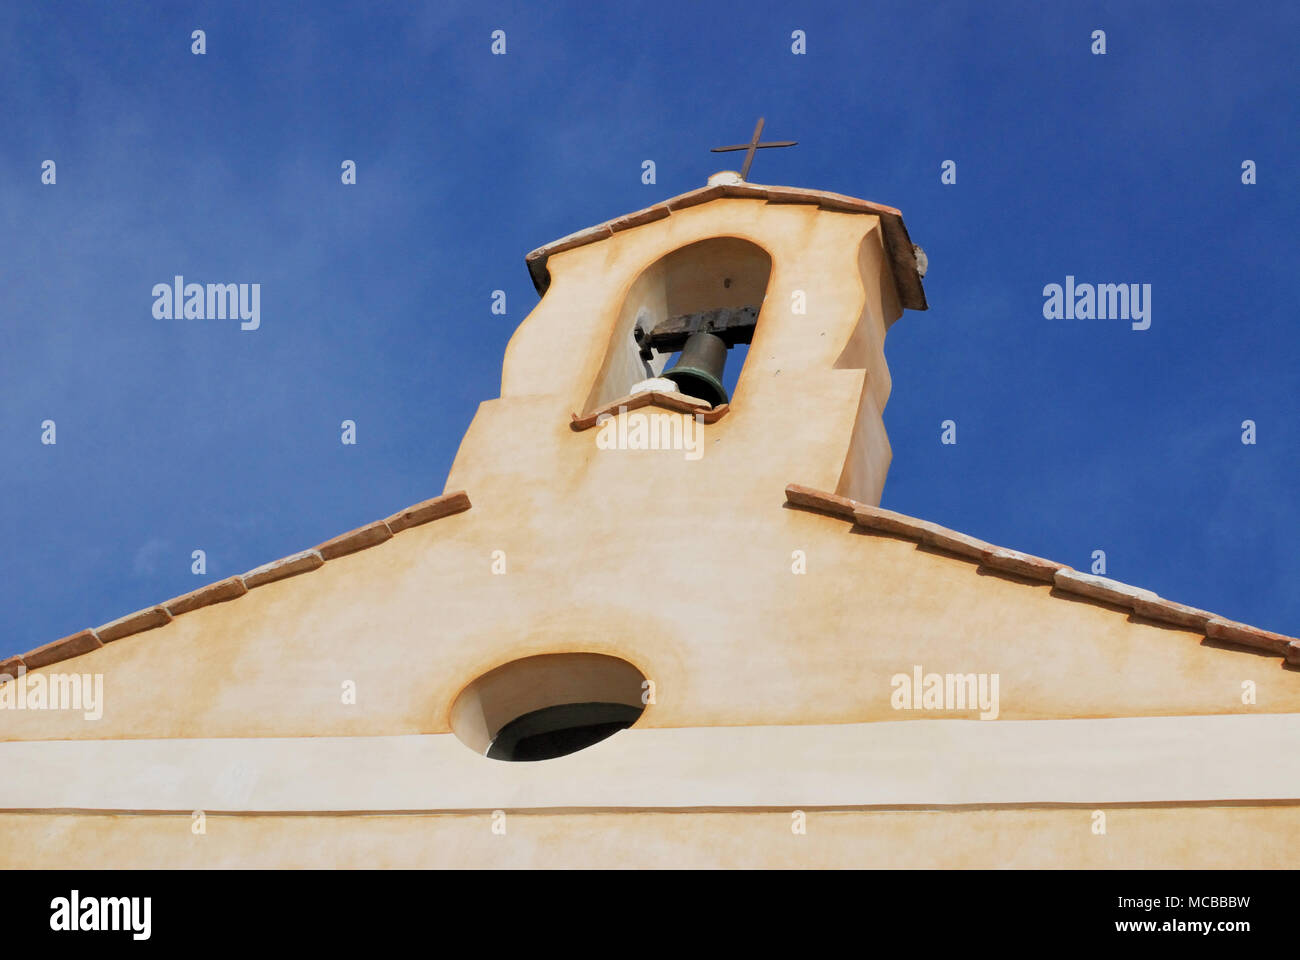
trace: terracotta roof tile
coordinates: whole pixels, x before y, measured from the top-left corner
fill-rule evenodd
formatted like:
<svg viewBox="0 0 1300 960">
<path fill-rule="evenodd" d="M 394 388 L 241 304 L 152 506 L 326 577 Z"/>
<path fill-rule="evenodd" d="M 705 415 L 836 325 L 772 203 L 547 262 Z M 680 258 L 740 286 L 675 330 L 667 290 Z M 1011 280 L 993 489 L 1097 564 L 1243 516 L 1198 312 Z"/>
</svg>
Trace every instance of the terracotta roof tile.
<svg viewBox="0 0 1300 960">
<path fill-rule="evenodd" d="M 528 254 L 525 259 L 537 256 L 543 252 L 547 255 L 565 251 L 610 237 L 613 232 L 609 222 L 599 224 L 576 231 Z"/>
<path fill-rule="evenodd" d="M 1104 577 L 1083 573 L 1064 565 L 1016 551 L 998 547 L 933 523 L 792 483 L 785 489 L 788 504 L 852 520 L 857 526 L 905 538 L 961 556 L 991 568 L 1052 584 L 1056 592 L 1072 594 L 1091 600 L 1118 605 L 1142 617 L 1204 632 L 1208 638 L 1266 650 L 1283 655 L 1288 663 L 1300 665 L 1300 640 L 1221 618 L 1195 608 L 1163 599 L 1153 592 Z"/>
<path fill-rule="evenodd" d="M 1150 599 L 1141 597 L 1134 600 L 1134 612 L 1141 616 L 1189 627 L 1204 633 L 1208 621 L 1215 618 L 1214 614 L 1185 605 L 1160 598 Z"/>
<path fill-rule="evenodd" d="M 378 520 L 337 536 L 318 545 L 315 549 L 327 561 L 361 550 L 385 541 L 392 537 L 392 532 L 384 520 Z"/>
<path fill-rule="evenodd" d="M 104 643 L 110 642 L 166 624 L 172 619 L 171 615 L 163 606 L 155 606 L 134 612 L 97 628 L 95 632 Z"/>
<path fill-rule="evenodd" d="M 998 548 L 991 544 L 973 537 L 932 524 L 924 531 L 921 542 L 928 546 L 948 551 L 981 562 Z"/>
<path fill-rule="evenodd" d="M 829 494 L 796 484 L 791 484 L 786 487 L 787 500 L 792 504 L 833 514 L 853 521 L 856 502 L 848 498 L 833 494 Z"/>
<path fill-rule="evenodd" d="M 979 561 L 997 548 L 983 541 L 940 526 L 931 522 L 909 517 L 883 508 L 862 504 L 856 504 L 853 511 L 853 518 L 858 525 L 882 532 L 917 540 L 925 545 L 949 551 Z"/>
<path fill-rule="evenodd" d="M 720 185 L 725 197 L 767 199 L 769 188 L 759 185 L 746 182 L 726 183 Z"/>
<path fill-rule="evenodd" d="M 1277 652 L 1289 657 L 1288 649 L 1294 638 L 1240 623 L 1216 617 L 1207 622 L 1206 635 L 1212 639 L 1236 643 Z"/>
<path fill-rule="evenodd" d="M 706 186 L 668 199 L 660 203 L 569 235 L 532 251 L 524 257 L 537 292 L 544 295 L 551 284 L 547 261 L 551 255 L 610 238 L 616 232 L 664 218 L 677 211 L 723 198 L 750 198 L 785 204 L 792 203 L 812 204 L 831 211 L 879 216 L 885 244 L 903 308 L 917 310 L 928 309 L 914 248 L 902 219 L 901 212 L 895 208 L 831 192 L 805 188 L 763 185 L 742 182 Z"/>
<path fill-rule="evenodd" d="M 469 509 L 471 505 L 466 492 L 460 491 L 455 493 L 426 500 L 398 512 L 387 518 L 385 522 L 393 533 L 456 513 L 462 512 Z"/>
<path fill-rule="evenodd" d="M 248 589 L 241 577 L 235 576 L 202 587 L 173 599 L 162 605 L 172 617 L 209 605 L 234 599 L 246 593 Z"/>
<path fill-rule="evenodd" d="M 1144 599 L 1149 601 L 1159 599 L 1154 592 L 1132 586 L 1107 578 L 1077 571 L 1066 566 L 1056 572 L 1054 582 L 1056 588 L 1064 592 L 1080 595 L 1088 598 L 1116 604 L 1132 610 L 1137 599 Z"/>
<path fill-rule="evenodd" d="M 990 568 L 1016 574 L 1025 578 L 1054 583 L 1055 575 L 1059 570 L 1064 569 L 1065 565 L 1021 552 L 1004 548 L 1000 548 L 993 551 L 983 559 L 983 564 Z"/>
<path fill-rule="evenodd" d="M 245 585 L 250 590 L 268 583 L 294 576 L 320 567 L 325 561 L 319 552 L 313 549 L 301 551 L 284 558 L 267 563 L 253 569 L 242 575 Z"/>
<path fill-rule="evenodd" d="M 236 599 L 254 588 L 316 569 L 327 561 L 388 540 L 394 535 L 387 522 L 394 521 L 397 529 L 404 529 L 469 509 L 469 499 L 464 491 L 456 491 L 423 501 L 396 513 L 388 521 L 380 520 L 329 540 L 316 549 L 303 551 L 258 567 L 241 576 L 236 576 L 205 586 L 160 605 L 141 610 L 92 630 L 85 630 L 21 655 L 0 661 L 0 675 L 9 667 L 25 666 L 29 669 L 77 656 L 110 642 L 166 624 L 179 615 L 205 605 Z"/>
<path fill-rule="evenodd" d="M 7 677 L 11 679 L 17 676 L 19 669 L 25 667 L 25 663 L 21 656 L 12 656 L 0 661 L 0 683 L 5 682 L 4 678 Z"/>
<path fill-rule="evenodd" d="M 660 204 L 616 219 L 609 224 L 612 232 L 617 232 L 666 218 L 671 214 L 665 205 Z"/>
<path fill-rule="evenodd" d="M 572 413 L 570 427 L 575 431 L 583 431 L 597 425 L 603 416 L 610 416 L 652 405 L 674 412 L 699 414 L 707 425 L 716 422 L 728 412 L 729 404 L 722 404 L 712 408 L 707 401 L 679 393 L 662 391 L 648 391 L 614 400 L 581 417 Z"/>
<path fill-rule="evenodd" d="M 773 186 L 768 188 L 766 198 L 769 203 L 821 204 L 824 193 L 806 188 L 782 186 Z"/>
<path fill-rule="evenodd" d="M 670 211 L 676 211 L 722 198 L 726 195 L 722 185 L 710 185 L 682 194 L 664 201 L 662 205 Z"/>
<path fill-rule="evenodd" d="M 855 502 L 853 517 L 857 525 L 887 533 L 920 540 L 928 526 L 927 522 L 912 518 L 883 508 Z"/>
<path fill-rule="evenodd" d="M 94 631 L 87 629 L 52 642 L 21 655 L 21 659 L 30 670 L 56 662 L 72 658 L 104 646 Z"/>
</svg>

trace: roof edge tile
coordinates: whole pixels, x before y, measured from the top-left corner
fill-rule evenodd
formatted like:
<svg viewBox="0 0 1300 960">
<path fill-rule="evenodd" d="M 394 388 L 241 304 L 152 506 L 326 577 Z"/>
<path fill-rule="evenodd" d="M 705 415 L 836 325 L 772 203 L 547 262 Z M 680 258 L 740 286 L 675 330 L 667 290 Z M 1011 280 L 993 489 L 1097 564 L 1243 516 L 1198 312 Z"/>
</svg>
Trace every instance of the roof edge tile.
<svg viewBox="0 0 1300 960">
<path fill-rule="evenodd" d="M 1133 610 L 1136 600 L 1143 599 L 1150 601 L 1158 599 L 1157 595 L 1153 592 L 1104 577 L 1081 572 L 1067 567 L 1057 571 L 1054 578 L 1054 586 L 1061 591 L 1115 604 Z"/>
<path fill-rule="evenodd" d="M 316 549 L 308 549 L 259 566 L 242 575 L 243 582 L 250 590 L 263 585 L 317 569 L 326 561 Z"/>
<path fill-rule="evenodd" d="M 663 201 L 661 205 L 673 212 L 715 200 L 726 196 L 725 191 L 721 185 L 708 185 Z"/>
<path fill-rule="evenodd" d="M 1001 548 L 937 524 L 797 484 L 788 484 L 785 489 L 788 504 L 852 521 L 856 526 L 916 541 L 922 545 L 937 548 L 988 567 L 1052 585 L 1057 592 L 1122 607 L 1138 616 L 1202 633 L 1205 637 L 1280 654 L 1288 664 L 1300 665 L 1300 640 L 1223 618 L 1158 596 L 1152 591 L 1072 569 L 1066 565 L 1005 548 Z"/>
<path fill-rule="evenodd" d="M 927 523 L 883 508 L 855 502 L 853 517 L 856 524 L 862 527 L 918 540 L 922 539 L 926 531 Z"/>
<path fill-rule="evenodd" d="M 107 643 L 161 626 L 171 621 L 172 616 L 161 604 L 139 610 L 98 627 L 95 631 L 101 641 Z"/>
<path fill-rule="evenodd" d="M 393 534 L 385 520 L 377 520 L 339 535 L 317 545 L 314 549 L 327 561 L 341 557 L 381 543 L 391 538 Z"/>
<path fill-rule="evenodd" d="M 471 504 L 465 491 L 458 491 L 453 493 L 431 498 L 411 506 L 390 516 L 385 521 L 391 531 L 395 534 L 403 530 L 470 509 Z"/>
<path fill-rule="evenodd" d="M 790 504 L 826 512 L 853 521 L 856 501 L 839 495 L 826 493 L 797 484 L 789 484 L 785 489 L 787 500 Z"/>
<path fill-rule="evenodd" d="M 1211 639 L 1241 644 L 1282 654 L 1290 658 L 1289 646 L 1294 642 L 1294 638 L 1215 616 L 1207 624 L 1205 632 L 1207 637 Z"/>
<path fill-rule="evenodd" d="M 0 685 L 15 679 L 25 672 L 26 668 L 25 664 L 21 656 L 15 655 L 0 661 Z"/>
<path fill-rule="evenodd" d="M 207 605 L 236 599 L 256 587 L 317 569 L 327 561 L 386 541 L 394 535 L 388 521 L 396 521 L 401 530 L 467 510 L 472 506 L 466 492 L 462 490 L 447 493 L 415 504 L 385 520 L 376 521 L 331 539 L 316 548 L 299 552 L 203 587 L 162 604 L 142 609 L 94 629 L 87 629 L 22 654 L 0 660 L 0 675 L 6 674 L 6 667 L 33 669 L 90 652 L 110 642 L 167 624 L 179 615 Z"/>
<path fill-rule="evenodd" d="M 1012 573 L 1025 578 L 1054 583 L 1055 575 L 1059 570 L 1068 569 L 1066 565 L 1011 549 L 1000 548 L 993 551 L 983 559 L 983 565 L 995 570 Z"/>
<path fill-rule="evenodd" d="M 204 586 L 166 602 L 162 605 L 172 617 L 206 606 L 234 599 L 247 593 L 248 589 L 241 577 L 234 576 Z"/>
<path fill-rule="evenodd" d="M 656 406 L 673 412 L 697 414 L 705 424 L 715 423 L 729 411 L 729 405 L 725 403 L 713 407 L 706 401 L 680 393 L 663 391 L 646 391 L 612 401 L 581 417 L 576 414 L 571 414 L 570 428 L 576 432 L 584 431 L 600 423 L 602 417 L 624 413 L 647 406 Z"/>
<path fill-rule="evenodd" d="M 671 214 L 664 204 L 659 204 L 621 217 L 609 223 L 611 231 L 615 233 L 666 218 Z"/>
<path fill-rule="evenodd" d="M 1193 628 L 1200 632 L 1204 632 L 1208 621 L 1215 618 L 1215 614 L 1158 597 L 1154 599 L 1138 598 L 1134 601 L 1134 612 L 1140 616 L 1166 621 Z"/>
<path fill-rule="evenodd" d="M 881 220 L 884 243 L 902 306 L 907 309 L 926 310 L 928 306 L 914 248 L 903 221 L 901 212 L 896 208 L 832 192 L 806 188 L 756 184 L 743 182 L 708 185 L 668 199 L 654 205 L 575 232 L 530 251 L 524 259 L 537 293 L 544 296 L 552 282 L 547 264 L 550 256 L 611 237 L 617 232 L 666 218 L 675 212 L 723 198 L 756 199 L 775 204 L 809 204 L 833 212 L 876 215 Z"/>
<path fill-rule="evenodd" d="M 47 644 L 21 655 L 21 659 L 28 669 L 34 669 L 53 663 L 69 659 L 102 647 L 103 644 L 94 630 L 86 629 Z"/>
</svg>

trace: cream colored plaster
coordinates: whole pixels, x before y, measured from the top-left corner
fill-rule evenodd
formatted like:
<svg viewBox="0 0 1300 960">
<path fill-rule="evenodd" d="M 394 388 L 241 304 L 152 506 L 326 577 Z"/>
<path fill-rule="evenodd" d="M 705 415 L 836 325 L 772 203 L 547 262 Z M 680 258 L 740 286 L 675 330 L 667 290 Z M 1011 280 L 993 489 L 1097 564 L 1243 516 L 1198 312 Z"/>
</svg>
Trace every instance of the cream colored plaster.
<svg viewBox="0 0 1300 960">
<path fill-rule="evenodd" d="M 726 726 L 671 729 L 631 728 L 578 753 L 541 762 L 515 763 L 484 758 L 454 736 L 0 743 L 0 769 L 22 769 L 25 776 L 0 782 L 0 809 L 331 811 L 406 810 L 833 806 L 1173 802 L 1300 799 L 1300 715 L 1046 721 L 940 721 L 784 726 Z"/>
<path fill-rule="evenodd" d="M 1002 719 L 1293 712 L 1300 708 L 1300 682 L 1275 656 L 1212 645 L 1193 631 L 1137 620 L 1119 609 L 1068 596 L 893 537 L 865 533 L 837 519 L 784 507 L 782 489 L 689 487 L 693 464 L 672 452 L 594 451 L 581 496 L 547 484 L 522 485 L 512 500 L 476 499 L 473 510 L 401 533 L 386 543 L 226 603 L 194 611 L 164 626 L 42 670 L 104 673 L 104 718 L 90 722 L 75 712 L 0 711 L 0 739 L 238 736 L 357 736 L 448 732 L 451 703 L 469 682 L 507 661 L 536 654 L 585 651 L 622 657 L 656 683 L 658 704 L 640 723 L 653 727 L 893 721 L 890 677 L 918 666 L 942 673 L 998 673 Z M 676 483 L 635 482 L 639 469 L 676 479 Z M 492 551 L 506 552 L 507 574 L 492 574 Z M 794 550 L 805 552 L 808 573 L 791 573 Z M 357 704 L 342 703 L 343 682 L 356 683 Z M 1256 684 L 1256 705 L 1242 704 L 1244 681 Z M 564 428 L 564 440 L 585 445 L 595 431 L 577 435 Z M 704 428 L 707 443 L 728 419 Z"/>
<path fill-rule="evenodd" d="M 379 867 L 706 869 L 717 868 L 1012 868 L 1165 869 L 1182 867 L 1292 869 L 1300 831 L 1300 805 L 1105 808 L 1107 833 L 1093 834 L 1094 810 L 1088 807 L 957 810 L 806 811 L 806 835 L 793 834 L 791 811 L 733 812 L 507 813 L 504 821 L 490 813 L 394 816 L 207 816 L 204 835 L 194 835 L 192 816 L 56 815 L 0 815 L 0 865 L 9 868 L 368 868 Z M 504 823 L 506 833 L 493 832 L 494 823 Z"/>
</svg>

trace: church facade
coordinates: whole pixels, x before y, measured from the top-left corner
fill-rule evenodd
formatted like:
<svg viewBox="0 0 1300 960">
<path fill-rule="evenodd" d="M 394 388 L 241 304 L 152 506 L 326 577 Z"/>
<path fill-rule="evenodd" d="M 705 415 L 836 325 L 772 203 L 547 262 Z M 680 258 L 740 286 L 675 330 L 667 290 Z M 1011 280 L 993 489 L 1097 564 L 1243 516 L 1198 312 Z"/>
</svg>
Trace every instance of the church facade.
<svg viewBox="0 0 1300 960">
<path fill-rule="evenodd" d="M 0 867 L 1283 867 L 1300 836 L 1300 642 L 879 507 L 891 453 L 882 417 L 891 387 L 884 338 L 905 310 L 925 310 L 924 260 L 895 209 L 823 191 L 756 185 L 724 172 L 699 189 L 551 243 L 526 258 L 541 300 L 515 332 L 504 357 L 500 395 L 478 407 L 440 495 L 285 558 L 0 663 Z M 26 708 L 74 684 L 68 677 L 100 678 L 99 711 Z M 734 391 L 718 393 L 722 356 L 744 343 L 748 352 Z"/>
</svg>

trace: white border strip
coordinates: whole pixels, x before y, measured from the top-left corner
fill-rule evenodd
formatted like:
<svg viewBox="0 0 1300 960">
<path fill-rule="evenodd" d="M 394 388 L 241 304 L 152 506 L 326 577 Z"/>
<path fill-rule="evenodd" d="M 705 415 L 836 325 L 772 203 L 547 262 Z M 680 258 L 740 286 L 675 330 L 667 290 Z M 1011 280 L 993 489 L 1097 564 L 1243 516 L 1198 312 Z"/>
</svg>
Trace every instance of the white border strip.
<svg viewBox="0 0 1300 960">
<path fill-rule="evenodd" d="M 1179 802 L 1300 799 L 1300 714 L 1031 721 L 924 720 L 837 725 L 632 729 L 569 757 L 534 763 L 506 763 L 477 756 L 451 735 L 337 738 L 44 741 L 0 742 L 0 810 L 31 810 L 332 812 L 576 808 L 657 808 Z"/>
</svg>

